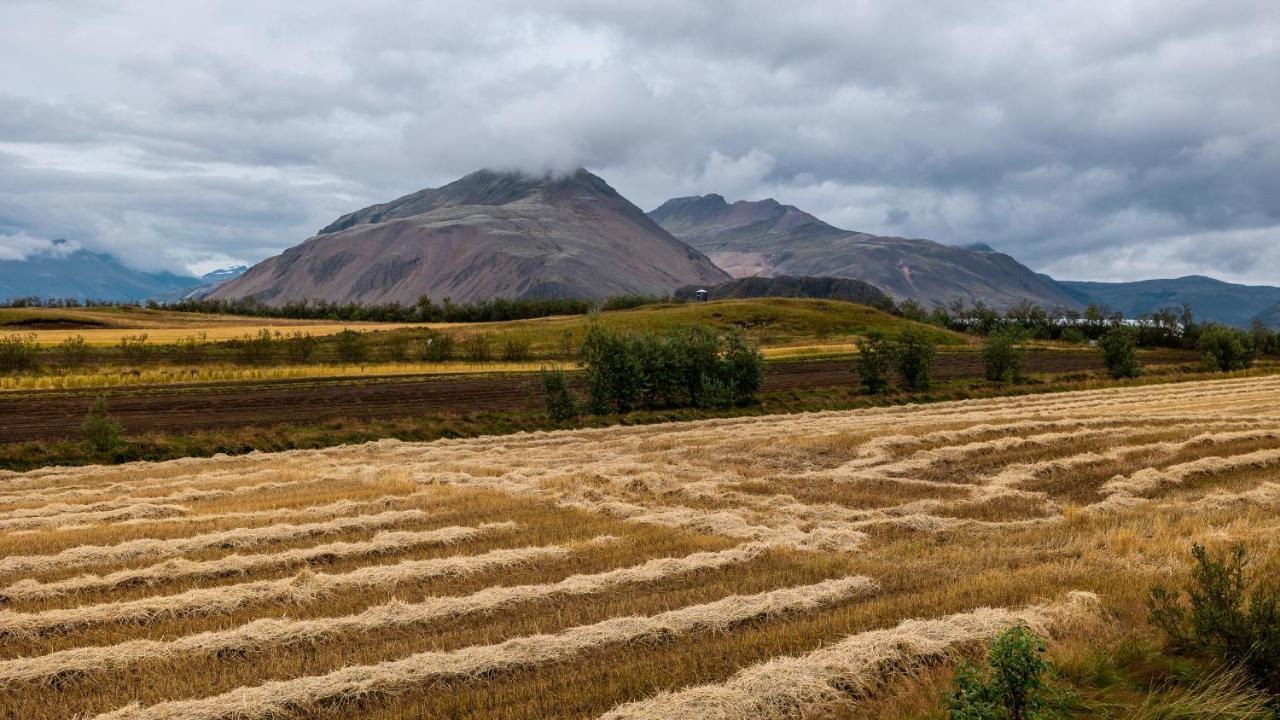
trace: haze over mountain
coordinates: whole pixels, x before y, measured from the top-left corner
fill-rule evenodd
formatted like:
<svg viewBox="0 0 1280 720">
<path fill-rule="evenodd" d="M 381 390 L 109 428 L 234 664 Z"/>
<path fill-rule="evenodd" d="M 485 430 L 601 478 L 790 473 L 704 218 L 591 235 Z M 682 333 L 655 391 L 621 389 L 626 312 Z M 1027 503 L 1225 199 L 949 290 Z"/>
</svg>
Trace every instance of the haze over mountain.
<svg viewBox="0 0 1280 720">
<path fill-rule="evenodd" d="M 1249 326 L 1256 317 L 1273 325 L 1280 320 L 1280 311 L 1271 309 L 1280 303 L 1280 288 L 1268 286 L 1251 286 L 1229 283 L 1203 276 L 1187 276 L 1174 279 L 1157 279 L 1118 283 L 1071 281 L 1057 281 L 1059 285 L 1074 293 L 1084 302 L 1095 302 L 1123 312 L 1128 318 L 1170 307 L 1179 307 L 1188 302 L 1199 319 L 1244 327 Z"/>
<path fill-rule="evenodd" d="M 442 187 L 422 191 L 344 215 L 301 244 L 262 262 L 209 295 L 219 300 L 252 297 L 269 304 L 317 300 L 366 303 L 415 302 L 420 296 L 466 302 L 490 298 L 576 297 L 599 298 L 627 294 L 662 295 L 688 284 L 716 284 L 729 278 L 705 256 L 669 234 L 597 176 L 582 169 L 561 177 L 481 170 Z"/>
<path fill-rule="evenodd" d="M 200 279 L 164 272 L 146 272 L 129 267 L 112 256 L 76 247 L 65 241 L 55 241 L 48 249 L 33 253 L 21 259 L 0 260 L 0 301 L 26 297 L 118 301 L 142 301 L 161 295 L 192 288 L 200 284 Z"/>
<path fill-rule="evenodd" d="M 948 304 L 957 298 L 1004 307 L 1026 300 L 1045 307 L 1076 307 L 1079 303 L 1071 295 L 1010 257 L 981 245 L 973 249 L 950 246 L 927 240 L 878 236 L 836 228 L 797 208 L 772 200 L 727 202 L 718 194 L 671 199 L 648 214 L 659 225 L 701 251 L 735 277 L 790 275 L 852 278 L 870 283 L 899 300 L 915 299 L 928 304 Z"/>
</svg>

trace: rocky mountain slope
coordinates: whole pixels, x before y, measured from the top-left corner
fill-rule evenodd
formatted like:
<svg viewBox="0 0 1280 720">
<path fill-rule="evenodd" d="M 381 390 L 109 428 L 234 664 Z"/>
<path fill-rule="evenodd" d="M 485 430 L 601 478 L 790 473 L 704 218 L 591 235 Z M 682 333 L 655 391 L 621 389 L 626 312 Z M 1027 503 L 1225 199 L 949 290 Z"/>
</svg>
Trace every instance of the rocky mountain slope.
<svg viewBox="0 0 1280 720">
<path fill-rule="evenodd" d="M 200 281 L 196 278 L 164 272 L 147 272 L 128 267 L 112 256 L 79 248 L 75 249 L 63 242 L 55 242 L 48 251 L 36 253 L 20 260 L 0 260 L 0 301 L 26 297 L 115 301 L 141 301 L 198 285 Z"/>
<path fill-rule="evenodd" d="M 1004 254 L 979 246 L 971 250 L 925 240 L 875 236 L 836 228 L 795 207 L 772 200 L 727 202 L 721 195 L 712 195 L 671 199 L 648 215 L 672 234 L 700 250 L 735 277 L 789 275 L 851 278 L 872 284 L 899 300 L 912 298 L 928 304 L 948 304 L 957 298 L 979 300 L 997 307 L 1006 307 L 1025 300 L 1047 307 L 1078 307 L 1078 301 L 1059 287 Z"/>
<path fill-rule="evenodd" d="M 717 284 L 729 278 L 704 255 L 669 234 L 602 180 L 582 169 L 563 177 L 541 177 L 482 170 L 438 189 L 429 189 L 345 215 L 303 243 L 261 263 L 212 292 L 210 298 L 230 299 L 252 296 L 269 305 L 308 300 L 369 303 L 414 302 L 421 296 L 465 302 L 489 298 L 571 297 L 600 298 L 625 294 L 665 294 L 687 284 Z"/>
</svg>

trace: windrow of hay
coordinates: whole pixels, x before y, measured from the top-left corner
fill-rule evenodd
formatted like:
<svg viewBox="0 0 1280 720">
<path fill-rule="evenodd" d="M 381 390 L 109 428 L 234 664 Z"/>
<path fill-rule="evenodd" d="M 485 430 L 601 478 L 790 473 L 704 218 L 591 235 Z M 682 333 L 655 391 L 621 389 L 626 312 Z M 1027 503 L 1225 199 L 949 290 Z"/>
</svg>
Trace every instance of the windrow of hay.
<svg viewBox="0 0 1280 720">
<path fill-rule="evenodd" d="M 1179 484 L 1194 476 L 1224 473 L 1242 469 L 1266 467 L 1280 462 L 1280 449 L 1268 449 L 1227 457 L 1216 456 L 1202 458 L 1164 468 L 1145 468 L 1127 477 L 1119 476 L 1105 483 L 1101 489 L 1108 497 L 1094 504 L 1089 507 L 1096 510 L 1130 506 L 1143 501 L 1145 496 L 1166 486 Z"/>
<path fill-rule="evenodd" d="M 255 581 L 215 587 L 193 589 L 178 594 L 27 613 L 0 610 L 0 636 L 32 636 L 112 623 L 149 623 L 173 617 L 223 615 L 254 603 L 269 602 L 306 603 L 316 601 L 339 591 L 367 587 L 392 587 L 401 583 L 447 576 L 460 576 L 547 559 L 567 556 L 576 550 L 574 546 L 558 545 L 501 549 L 477 555 L 463 555 L 369 566 L 337 574 L 304 572 L 289 578 Z"/>
<path fill-rule="evenodd" d="M 373 665 L 346 667 L 324 675 L 268 682 L 255 687 L 244 687 L 206 698 L 166 702 L 148 707 L 133 705 L 99 716 L 99 720 L 216 720 L 224 718 L 254 718 L 282 716 L 333 699 L 396 691 L 451 677 L 467 678 L 522 667 L 533 667 L 564 660 L 593 648 L 648 639 L 669 638 L 700 631 L 724 631 L 741 622 L 789 613 L 810 611 L 863 595 L 875 589 L 874 583 L 865 577 L 851 577 L 746 596 L 735 596 L 650 616 L 615 618 L 550 634 L 524 636 L 493 645 L 468 647 L 448 652 L 425 652 Z"/>
<path fill-rule="evenodd" d="M 163 540 L 144 538 L 107 546 L 76 546 L 48 555 L 20 555 L 0 559 L 0 574 L 65 569 L 99 564 L 133 562 L 146 559 L 172 557 L 213 548 L 234 549 L 362 529 L 375 529 L 427 518 L 428 514 L 421 510 L 398 510 L 369 515 L 336 518 L 328 521 L 302 524 L 279 524 L 254 528 L 239 528 L 180 538 Z"/>
<path fill-rule="evenodd" d="M 82 672 L 128 668 L 142 662 L 229 653 L 249 653 L 316 642 L 342 633 L 375 630 L 411 625 L 471 614 L 494 612 L 551 598 L 595 594 L 627 586 L 653 583 L 683 574 L 708 571 L 750 561 L 768 548 L 761 544 L 748 544 L 722 551 L 697 552 L 683 557 L 654 559 L 641 564 L 595 574 L 572 575 L 558 582 L 517 586 L 493 586 L 466 596 L 442 596 L 411 604 L 393 601 L 347 616 L 306 620 L 263 618 L 229 630 L 210 631 L 169 640 L 133 640 L 109 646 L 75 648 L 38 657 L 0 661 L 0 682 L 40 681 Z"/>
<path fill-rule="evenodd" d="M 287 521 L 296 521 L 352 515 L 378 509 L 390 509 L 393 505 L 413 498 L 421 493 L 419 489 L 402 494 L 386 495 L 368 501 L 340 500 L 322 505 L 243 511 L 230 511 L 218 513 L 194 514 L 186 518 L 189 522 L 255 521 L 260 520 Z M 114 526 L 133 527 L 163 523 L 174 522 L 169 518 L 138 518 L 115 522 Z M 72 529 L 85 527 L 80 525 L 60 529 Z"/>
<path fill-rule="evenodd" d="M 743 670 L 726 682 L 661 694 L 646 700 L 620 706 L 602 716 L 602 720 L 667 720 L 671 718 L 700 718 L 706 720 L 779 720 L 809 717 L 820 711 L 835 711 L 874 690 L 892 672 L 900 672 L 947 656 L 965 644 L 984 640 L 1015 624 L 1022 624 L 1042 633 L 1067 624 L 1083 622 L 1100 615 L 1098 597 L 1088 593 L 1073 593 L 1065 603 L 1014 610 L 986 608 L 938 619 L 906 621 L 891 629 L 860 633 L 804 656 L 774 659 Z"/>
<path fill-rule="evenodd" d="M 173 504 L 138 503 L 119 508 L 84 512 L 72 512 L 56 515 L 24 517 L 0 520 L 0 530 L 5 531 L 22 530 L 113 522 L 135 519 L 172 518 L 186 515 L 189 509 L 184 506 Z"/>
<path fill-rule="evenodd" d="M 41 506 L 11 510 L 0 514 L 0 519 L 44 517 L 111 509 L 118 509 L 140 504 L 167 502 L 190 502 L 225 498 L 286 489 L 327 482 L 323 479 L 316 478 L 308 480 L 271 481 L 225 488 L 207 488 L 189 487 L 178 489 L 162 495 L 132 496 L 127 495 L 89 503 L 76 503 L 54 502 Z M 27 498 L 28 503 L 64 500 L 69 498 L 53 498 L 38 495 Z"/>
<path fill-rule="evenodd" d="M 209 561 L 193 561 L 180 558 L 143 568 L 127 569 L 103 575 L 85 575 L 58 581 L 44 583 L 28 578 L 0 590 L 0 600 L 33 600 L 92 590 L 98 591 L 128 585 L 147 585 L 196 578 L 214 578 L 245 574 L 254 571 L 302 563 L 389 554 L 424 545 L 451 544 L 474 538 L 486 533 L 514 529 L 518 524 L 509 521 L 483 524 L 477 527 L 452 526 L 428 531 L 382 531 L 367 541 L 337 542 L 264 554 L 246 555 L 235 554 Z"/>
</svg>

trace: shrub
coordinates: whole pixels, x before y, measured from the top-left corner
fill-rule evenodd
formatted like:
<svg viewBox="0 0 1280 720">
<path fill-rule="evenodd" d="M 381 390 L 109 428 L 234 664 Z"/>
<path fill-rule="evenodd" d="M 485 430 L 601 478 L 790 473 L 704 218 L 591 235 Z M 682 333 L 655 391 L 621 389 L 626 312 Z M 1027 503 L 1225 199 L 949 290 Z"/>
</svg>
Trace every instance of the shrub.
<svg viewBox="0 0 1280 720">
<path fill-rule="evenodd" d="M 989 667 L 985 670 L 966 665 L 957 672 L 954 691 L 948 699 L 947 707 L 951 720 L 1032 720 L 1055 717 L 1066 717 L 1071 698 L 1049 687 L 1047 680 L 1053 668 L 1042 656 L 1046 649 L 1042 640 L 1025 627 L 1017 626 L 1003 632 L 991 642 L 987 659 Z"/>
<path fill-rule="evenodd" d="M 722 377 L 729 390 L 732 403 L 739 406 L 744 406 L 755 402 L 765 379 L 766 369 L 763 355 L 757 346 L 746 341 L 739 333 L 731 332 L 724 337 L 724 348 L 722 358 Z"/>
<path fill-rule="evenodd" d="M 0 370 L 9 371 L 15 371 L 32 370 L 38 367 L 38 351 L 37 336 L 33 333 L 28 334 L 10 334 L 0 339 Z"/>
<path fill-rule="evenodd" d="M 580 361 L 583 365 L 588 395 L 588 408 L 592 413 L 627 412 L 635 406 L 641 390 L 640 358 L 633 348 L 633 343 L 629 337 L 615 332 L 609 331 L 598 325 L 594 325 L 588 329 L 580 348 Z"/>
<path fill-rule="evenodd" d="M 335 335 L 336 343 L 336 354 L 338 359 L 343 362 L 352 363 L 364 362 L 368 356 L 368 348 L 364 334 L 349 329 L 345 329 Z"/>
<path fill-rule="evenodd" d="M 63 360 L 67 365 L 74 366 L 78 366 L 83 365 L 87 361 L 89 354 L 89 347 L 85 338 L 80 335 L 76 335 L 67 337 L 58 344 L 58 349 L 62 356 Z"/>
<path fill-rule="evenodd" d="M 148 361 L 153 353 L 153 348 L 148 342 L 148 334 L 142 334 L 125 336 L 120 339 L 119 346 L 122 354 L 127 361 L 137 363 Z"/>
<path fill-rule="evenodd" d="M 237 342 L 237 362 L 248 365 L 262 365 L 270 362 L 274 354 L 276 342 L 270 330 L 263 328 L 255 335 L 247 335 Z"/>
<path fill-rule="evenodd" d="M 1065 342 L 1080 344 L 1087 342 L 1088 338 L 1080 328 L 1073 326 L 1069 326 L 1061 330 L 1060 339 Z"/>
<path fill-rule="evenodd" d="M 500 355 L 502 360 L 510 362 L 517 362 L 532 360 L 532 343 L 529 338 L 511 335 L 507 335 L 502 340 L 500 348 Z"/>
<path fill-rule="evenodd" d="M 1222 556 L 1211 555 L 1202 544 L 1194 544 L 1191 551 L 1194 562 L 1186 592 L 1187 603 L 1183 603 L 1183 592 L 1158 585 L 1152 589 L 1148 604 L 1150 622 L 1165 632 L 1174 648 L 1180 651 L 1210 656 L 1230 667 L 1239 667 L 1254 685 L 1276 697 L 1280 697 L 1280 582 L 1273 573 L 1264 570 L 1249 572 L 1247 551 L 1240 545 L 1233 546 Z"/>
<path fill-rule="evenodd" d="M 207 339 L 207 333 L 201 333 L 199 337 L 193 336 L 187 336 L 176 342 L 173 349 L 175 360 L 181 364 L 196 364 L 203 361 L 205 356 L 205 343 Z"/>
<path fill-rule="evenodd" d="M 981 354 L 985 378 L 990 381 L 1004 383 L 1013 382 L 1019 379 L 1025 366 L 1027 354 L 1026 350 L 1017 346 L 1026 340 L 1026 333 L 1022 328 L 1012 325 L 1006 325 L 989 336 Z"/>
<path fill-rule="evenodd" d="M 99 396 L 86 414 L 81 426 L 81 437 L 86 447 L 94 453 L 105 454 L 112 452 L 121 445 L 122 427 L 118 422 L 107 414 L 107 402 L 105 396 Z"/>
<path fill-rule="evenodd" d="M 444 362 L 452 359 L 455 351 L 455 341 L 452 335 L 441 333 L 433 333 L 424 340 L 420 355 L 423 360 L 431 362 Z"/>
<path fill-rule="evenodd" d="M 926 391 L 930 389 L 932 368 L 935 357 L 935 346 L 933 341 L 923 330 L 916 328 L 908 328 L 902 332 L 893 347 L 893 356 L 899 372 L 907 388 L 916 391 Z"/>
<path fill-rule="evenodd" d="M 578 401 L 569 386 L 566 374 L 563 370 L 543 368 L 541 374 L 547 410 L 549 415 L 555 420 L 560 421 L 570 420 L 578 416 Z"/>
<path fill-rule="evenodd" d="M 1224 372 L 1249 368 L 1252 364 L 1254 355 L 1251 337 L 1245 332 L 1219 325 L 1213 325 L 1204 328 L 1200 335 L 1197 346 L 1202 356 L 1205 366 L 1210 369 Z"/>
<path fill-rule="evenodd" d="M 493 356 L 491 337 L 485 333 L 475 333 L 464 337 L 461 343 L 463 356 L 468 360 L 475 362 L 486 362 L 492 360 Z"/>
<path fill-rule="evenodd" d="M 1112 328 L 1100 338 L 1099 344 L 1106 369 L 1113 378 L 1136 378 L 1142 373 L 1137 351 L 1137 332 L 1134 328 L 1124 325 L 1119 325 Z"/>
<path fill-rule="evenodd" d="M 392 331 L 394 332 L 386 333 L 382 345 L 382 352 L 385 359 L 389 361 L 398 362 L 403 362 L 408 359 L 409 353 L 410 338 L 406 333 Z"/>
<path fill-rule="evenodd" d="M 284 338 L 283 343 L 284 356 L 289 363 L 308 363 L 313 357 L 319 341 L 309 333 L 295 331 Z"/>
<path fill-rule="evenodd" d="M 866 392 L 873 395 L 887 393 L 891 387 L 888 378 L 889 369 L 893 359 L 891 346 L 882 333 L 873 331 L 858 342 L 858 355 L 855 365 L 855 369 Z"/>
</svg>

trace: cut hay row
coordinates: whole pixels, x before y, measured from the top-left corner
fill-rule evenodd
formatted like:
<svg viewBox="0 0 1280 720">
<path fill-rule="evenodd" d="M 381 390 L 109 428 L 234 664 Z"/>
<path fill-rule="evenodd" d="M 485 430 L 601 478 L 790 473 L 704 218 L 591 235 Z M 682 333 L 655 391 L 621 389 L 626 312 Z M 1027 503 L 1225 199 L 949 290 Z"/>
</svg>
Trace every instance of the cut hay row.
<svg viewBox="0 0 1280 720">
<path fill-rule="evenodd" d="M 860 696 L 870 693 L 890 676 L 948 657 L 964 645 L 985 640 L 1014 625 L 1023 624 L 1040 633 L 1098 616 L 1100 606 L 1095 595 L 1075 592 L 1065 603 L 1014 610 L 988 608 L 931 620 L 908 620 L 891 629 L 860 633 L 804 656 L 775 659 L 747 668 L 725 682 L 657 695 L 649 699 L 621 706 L 603 715 L 601 720 L 666 720 L 672 718 L 704 718 L 708 720 L 781 720 L 814 716 L 822 711 L 845 709 Z"/>
<path fill-rule="evenodd" d="M 262 468 L 238 472 L 186 473 L 171 477 L 158 477 L 112 482 L 101 485 L 61 483 L 45 488 L 34 488 L 20 492 L 10 492 L 0 496 L 0 504 L 11 504 L 34 501 L 51 501 L 108 495 L 113 494 L 124 496 L 140 491 L 151 491 L 178 488 L 185 489 L 230 482 L 242 483 L 255 480 L 269 482 L 278 480 L 278 471 Z"/>
<path fill-rule="evenodd" d="M 289 578 L 256 581 L 206 588 L 197 588 L 178 594 L 27 613 L 0 610 L 0 636 L 23 637 L 71 631 L 82 628 L 114 623 L 146 624 L 174 617 L 223 615 L 254 603 L 285 601 L 293 603 L 313 602 L 341 591 L 356 588 L 383 588 L 435 578 L 468 575 L 490 570 L 570 555 L 579 546 L 558 545 L 501 549 L 477 555 L 462 555 L 363 567 L 343 573 L 330 574 L 305 571 Z"/>
<path fill-rule="evenodd" d="M 1265 467 L 1280 463 L 1280 448 L 1261 450 L 1234 456 L 1223 457 L 1219 456 L 1207 457 L 1163 468 L 1146 468 L 1128 476 L 1119 476 L 1105 483 L 1102 488 L 1106 498 L 1088 507 L 1097 510 L 1131 506 L 1145 501 L 1147 495 L 1167 486 L 1180 484 L 1195 476 L 1226 473 L 1238 470 Z"/>
<path fill-rule="evenodd" d="M 111 563 L 122 563 L 177 556 L 188 553 L 217 548 L 234 549 L 364 529 L 373 530 L 406 522 L 426 519 L 429 515 L 421 510 L 399 510 L 370 515 L 336 518 L 328 521 L 300 524 L 276 524 L 263 527 L 233 529 L 165 540 L 145 538 L 105 546 L 85 545 L 73 547 L 48 555 L 19 555 L 0 559 L 0 574 L 57 570 Z"/>
<path fill-rule="evenodd" d="M 387 510 L 394 504 L 410 499 L 422 493 L 421 488 L 407 493 L 388 495 L 365 501 L 341 500 L 321 505 L 297 507 L 283 507 L 271 509 L 200 514 L 193 514 L 183 519 L 188 523 L 205 522 L 241 521 L 251 522 L 259 520 L 286 521 L 296 521 L 347 516 L 374 510 Z M 175 522 L 169 518 L 138 518 L 114 523 L 116 527 L 132 527 Z M 78 529 L 84 526 L 68 526 L 60 529 Z"/>
<path fill-rule="evenodd" d="M 517 528 L 515 522 L 495 522 L 473 527 L 453 526 L 424 531 L 395 531 L 379 532 L 369 541 L 337 542 L 264 554 L 246 555 L 235 554 L 209 561 L 195 561 L 179 558 L 143 568 L 127 569 L 104 575 L 84 575 L 64 580 L 42 583 L 29 577 L 0 590 L 0 599 L 12 601 L 29 601 L 87 591 L 100 591 L 123 586 L 148 585 L 200 578 L 219 578 L 303 563 L 392 554 L 421 546 L 451 544 L 475 538 L 488 533 Z"/>
<path fill-rule="evenodd" d="M 865 577 L 851 577 L 745 596 L 736 596 L 653 615 L 615 618 L 550 634 L 526 636 L 487 646 L 472 646 L 452 651 L 419 653 L 402 659 L 364 666 L 347 667 L 322 675 L 267 682 L 204 698 L 165 702 L 147 707 L 133 705 L 98 716 L 100 720 L 210 720 L 283 716 L 334 699 L 419 688 L 444 678 L 469 678 L 525 667 L 535 667 L 561 661 L 596 648 L 649 639 L 668 639 L 695 632 L 722 631 L 751 620 L 814 610 L 866 594 L 876 587 Z"/>
<path fill-rule="evenodd" d="M 25 517 L 0 520 L 0 531 L 30 530 L 102 523 L 106 523 L 137 519 L 174 518 L 187 515 L 188 507 L 172 504 L 136 503 L 124 507 L 83 512 L 72 512 L 56 515 Z"/>
<path fill-rule="evenodd" d="M 393 601 L 347 616 L 306 620 L 263 618 L 228 630 L 210 631 L 169 640 L 133 640 L 109 646 L 75 648 L 38 657 L 0 661 L 0 683 L 43 681 L 72 674 L 103 670 L 123 670 L 147 661 L 162 661 L 203 656 L 259 652 L 314 643 L 348 632 L 369 632 L 413 625 L 474 614 L 496 612 L 551 598 L 590 595 L 631 586 L 649 584 L 686 574 L 713 570 L 753 560 L 768 548 L 764 545 L 749 544 L 718 552 L 700 552 L 677 558 L 658 558 L 638 565 L 595 574 L 573 575 L 555 583 L 515 586 L 493 586 L 466 596 L 442 596 L 411 604 Z"/>
<path fill-rule="evenodd" d="M 330 480 L 317 478 L 308 480 L 272 481 L 236 486 L 229 488 L 211 488 L 183 487 L 165 494 L 140 496 L 124 495 L 89 503 L 66 503 L 60 501 L 74 498 L 60 495 L 41 494 L 22 497 L 21 502 L 30 503 L 44 502 L 46 505 L 7 511 L 0 515 L 4 518 L 18 518 L 57 515 L 65 513 L 86 512 L 86 508 L 105 509 L 127 507 L 134 504 L 164 502 L 187 502 L 225 498 L 328 482 Z M 84 493 L 81 497 L 92 497 L 110 493 Z"/>
<path fill-rule="evenodd" d="M 1264 482 L 1249 490 L 1236 493 L 1229 493 L 1219 492 L 1210 494 L 1193 503 L 1193 506 L 1206 509 L 1219 509 L 1239 505 L 1251 504 L 1260 505 L 1280 505 L 1280 483 L 1272 482 Z"/>
</svg>

